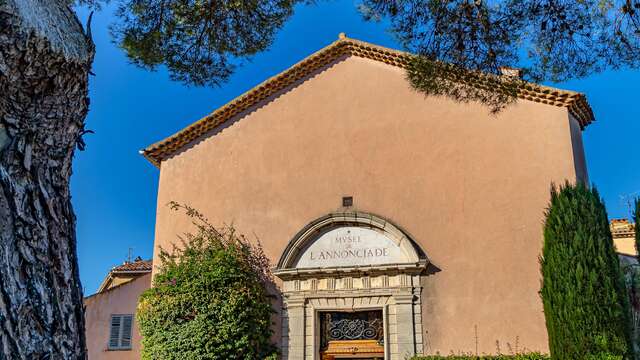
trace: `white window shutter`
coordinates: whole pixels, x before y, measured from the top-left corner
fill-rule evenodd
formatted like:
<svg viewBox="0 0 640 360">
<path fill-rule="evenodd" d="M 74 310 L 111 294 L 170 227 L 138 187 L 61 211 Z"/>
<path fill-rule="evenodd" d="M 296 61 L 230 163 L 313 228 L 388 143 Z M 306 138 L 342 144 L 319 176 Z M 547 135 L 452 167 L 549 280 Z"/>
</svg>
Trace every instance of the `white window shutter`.
<svg viewBox="0 0 640 360">
<path fill-rule="evenodd" d="M 123 348 L 130 348 L 131 346 L 132 328 L 133 316 L 131 315 L 124 315 L 122 318 L 122 324 L 121 339 L 120 346 Z"/>
<path fill-rule="evenodd" d="M 120 334 L 122 322 L 121 323 L 122 317 L 117 315 L 112 315 L 111 320 L 110 331 L 109 344 L 109 348 L 118 348 L 120 344 Z"/>
</svg>

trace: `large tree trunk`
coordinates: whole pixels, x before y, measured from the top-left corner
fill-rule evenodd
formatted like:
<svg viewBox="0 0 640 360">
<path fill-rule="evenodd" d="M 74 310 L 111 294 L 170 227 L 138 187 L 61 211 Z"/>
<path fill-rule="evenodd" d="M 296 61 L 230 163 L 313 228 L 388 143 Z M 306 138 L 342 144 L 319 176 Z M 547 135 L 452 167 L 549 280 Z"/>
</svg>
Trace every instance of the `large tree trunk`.
<svg viewBox="0 0 640 360">
<path fill-rule="evenodd" d="M 86 359 L 82 289 L 79 280 L 76 252 L 75 219 L 70 200 L 69 185 L 74 149 L 84 127 L 84 121 L 88 108 L 88 75 L 93 58 L 93 44 L 65 0 L 0 0 L 0 359 Z"/>
</svg>

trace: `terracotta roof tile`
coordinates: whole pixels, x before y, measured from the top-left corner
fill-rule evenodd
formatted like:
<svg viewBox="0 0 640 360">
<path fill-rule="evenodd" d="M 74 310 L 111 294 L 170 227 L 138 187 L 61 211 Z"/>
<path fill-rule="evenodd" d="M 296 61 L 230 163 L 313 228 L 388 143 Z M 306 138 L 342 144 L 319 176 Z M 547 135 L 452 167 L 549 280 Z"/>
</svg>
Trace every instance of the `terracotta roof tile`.
<svg viewBox="0 0 640 360">
<path fill-rule="evenodd" d="M 226 121 L 259 102 L 291 85 L 314 71 L 323 67 L 344 56 L 355 56 L 370 59 L 402 68 L 407 66 L 411 54 L 348 38 L 341 35 L 338 40 L 308 57 L 281 73 L 267 80 L 201 119 L 173 135 L 144 149 L 140 152 L 154 165 L 159 166 L 161 161 L 169 157 L 190 143 Z M 594 116 L 584 94 L 544 86 L 522 81 L 517 91 L 518 98 L 555 106 L 567 108 L 569 113 L 576 118 L 582 129 L 594 121 Z M 493 74 L 477 73 L 469 81 L 471 85 L 483 88 L 492 87 L 500 87 L 501 77 Z"/>
<path fill-rule="evenodd" d="M 126 262 L 121 265 L 113 267 L 111 270 L 111 273 L 136 272 L 152 272 L 152 260 L 140 260 L 142 259 L 131 262 Z"/>
</svg>

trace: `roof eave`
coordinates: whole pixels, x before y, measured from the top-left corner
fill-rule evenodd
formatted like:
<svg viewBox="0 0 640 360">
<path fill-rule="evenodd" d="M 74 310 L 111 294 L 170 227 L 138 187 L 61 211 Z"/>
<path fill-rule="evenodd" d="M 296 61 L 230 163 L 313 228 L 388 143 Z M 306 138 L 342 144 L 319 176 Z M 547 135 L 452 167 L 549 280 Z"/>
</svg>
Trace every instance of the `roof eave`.
<svg viewBox="0 0 640 360">
<path fill-rule="evenodd" d="M 96 294 L 99 293 L 103 292 L 108 286 L 111 282 L 113 278 L 112 275 L 111 271 L 105 278 L 99 287 L 96 293 Z"/>
<path fill-rule="evenodd" d="M 141 154 L 155 166 L 159 168 L 162 161 L 171 156 L 187 145 L 250 107 L 299 80 L 311 72 L 345 55 L 362 57 L 403 68 L 408 64 L 407 58 L 412 55 L 406 52 L 387 48 L 342 36 L 338 40 L 312 54 L 284 71 L 268 79 L 201 119 L 172 135 L 141 150 Z M 518 98 L 555 106 L 565 107 L 578 121 L 582 130 L 595 120 L 591 109 L 584 94 L 571 91 L 563 90 L 532 83 L 523 82 L 518 94 Z M 499 77 L 492 74 L 484 74 L 484 76 Z"/>
</svg>

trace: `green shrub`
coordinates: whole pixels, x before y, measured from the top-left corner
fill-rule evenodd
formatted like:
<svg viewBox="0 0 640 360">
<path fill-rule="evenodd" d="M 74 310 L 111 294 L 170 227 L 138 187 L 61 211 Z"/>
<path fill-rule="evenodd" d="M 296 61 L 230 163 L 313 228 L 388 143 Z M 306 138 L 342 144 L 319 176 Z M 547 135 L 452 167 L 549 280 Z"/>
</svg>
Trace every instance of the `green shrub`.
<svg viewBox="0 0 640 360">
<path fill-rule="evenodd" d="M 410 360 L 548 360 L 550 359 L 548 355 L 537 353 L 529 353 L 525 354 L 501 355 L 451 355 L 443 356 L 439 355 L 419 356 L 414 357 Z"/>
<path fill-rule="evenodd" d="M 621 262 L 621 266 L 624 276 L 627 289 L 630 306 L 630 314 L 632 334 L 632 344 L 634 344 L 633 351 L 636 352 L 636 359 L 640 359 L 640 354 L 638 351 L 638 344 L 640 344 L 640 269 L 637 264 L 634 264 L 628 261 Z"/>
<path fill-rule="evenodd" d="M 167 360 L 188 359 L 192 360 L 227 359 L 240 359 L 249 360 L 270 358 L 275 359 L 275 347 L 270 343 L 272 310 L 269 297 L 265 289 L 265 282 L 270 280 L 268 262 L 261 249 L 250 244 L 231 227 L 216 229 L 194 210 L 188 207 L 172 203 L 172 209 L 185 209 L 194 220 L 197 232 L 182 238 L 182 247 L 176 248 L 170 253 L 163 250 L 160 255 L 159 271 L 154 278 L 152 287 L 143 293 L 138 304 L 137 318 L 143 339 L 142 360 Z"/>
<path fill-rule="evenodd" d="M 548 360 L 551 358 L 547 355 L 536 353 L 529 353 L 527 354 L 501 355 L 482 355 L 478 356 L 472 355 L 454 355 L 442 356 L 438 355 L 424 356 L 417 356 L 410 359 L 413 360 Z M 600 353 L 596 355 L 587 355 L 580 360 L 621 360 L 624 358 L 619 355 L 614 355 L 606 353 Z"/>
<path fill-rule="evenodd" d="M 618 258 L 614 248 L 605 207 L 597 191 L 582 184 L 574 185 L 566 184 L 559 189 L 552 187 L 550 205 L 546 213 L 543 254 L 540 260 L 543 279 L 541 293 L 546 321 L 551 355 L 554 360 L 597 359 L 609 359 L 630 355 L 630 326 L 628 300 Z"/>
<path fill-rule="evenodd" d="M 616 355 L 604 352 L 602 353 L 586 355 L 584 359 L 587 360 L 622 360 L 625 358 L 621 355 Z"/>
</svg>

